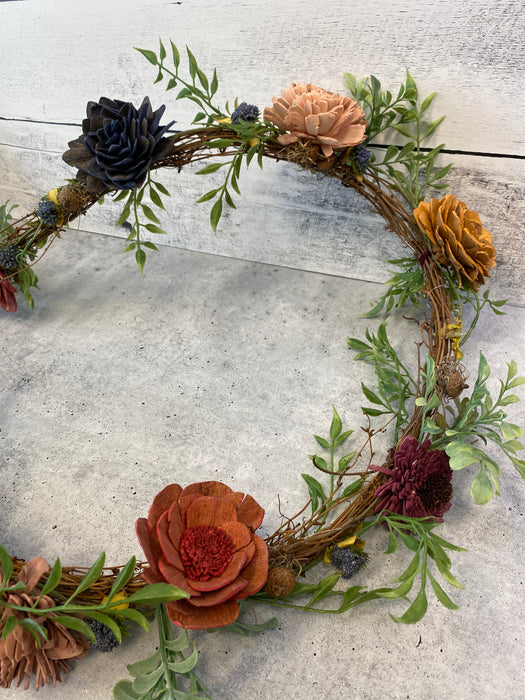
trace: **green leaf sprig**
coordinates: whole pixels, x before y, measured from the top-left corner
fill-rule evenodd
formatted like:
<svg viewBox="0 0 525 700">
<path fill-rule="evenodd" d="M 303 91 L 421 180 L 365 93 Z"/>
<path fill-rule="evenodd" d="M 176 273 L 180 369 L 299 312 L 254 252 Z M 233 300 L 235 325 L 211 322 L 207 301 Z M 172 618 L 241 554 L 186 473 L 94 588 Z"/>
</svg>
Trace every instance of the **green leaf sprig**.
<svg viewBox="0 0 525 700">
<path fill-rule="evenodd" d="M 161 228 L 159 219 L 150 206 L 144 203 L 144 196 L 147 192 L 151 201 L 158 208 L 166 210 L 161 196 L 171 196 L 167 188 L 159 182 L 152 179 L 150 170 L 148 171 L 147 180 L 141 188 L 130 190 L 123 190 L 112 200 L 118 202 L 126 199 L 124 207 L 116 224 L 118 226 L 123 224 L 131 217 L 134 222 L 131 227 L 131 231 L 126 240 L 129 242 L 123 252 L 134 250 L 137 264 L 142 274 L 146 260 L 146 252 L 144 248 L 158 251 L 157 247 L 153 242 L 141 239 L 141 228 L 150 233 L 159 234 L 166 234 L 165 230 Z"/>
<path fill-rule="evenodd" d="M 59 623 L 84 635 L 94 643 L 96 640 L 92 630 L 79 615 L 92 618 L 108 626 L 113 632 L 118 641 L 122 642 L 122 631 L 117 619 L 133 621 L 149 632 L 149 623 L 145 616 L 133 606 L 155 605 L 159 603 L 186 598 L 188 594 L 174 586 L 162 583 L 147 585 L 124 599 L 115 597 L 118 592 L 122 591 L 134 573 L 136 561 L 134 556 L 123 566 L 115 580 L 109 594 L 103 603 L 92 605 L 82 605 L 74 602 L 78 595 L 92 586 L 101 576 L 105 562 L 105 553 L 103 552 L 82 578 L 74 592 L 65 600 L 59 600 L 56 590 L 60 583 L 62 575 L 62 567 L 58 557 L 32 606 L 17 605 L 10 602 L 7 598 L 10 592 L 25 589 L 23 582 L 9 583 L 13 570 L 13 563 L 6 549 L 0 545 L 0 563 L 2 570 L 2 580 L 0 584 L 0 613 L 5 607 L 38 617 L 50 618 Z M 28 617 L 17 618 L 11 614 L 3 629 L 1 638 L 5 639 L 18 623 L 29 630 L 39 646 L 47 637 L 45 626 Z M 55 599 L 55 607 L 47 609 L 38 608 L 38 604 L 44 595 L 49 595 Z M 122 608 L 123 602 L 127 604 L 127 608 Z"/>
<path fill-rule="evenodd" d="M 517 376 L 517 367 L 514 361 L 508 362 L 506 380 L 500 379 L 498 396 L 493 399 L 486 383 L 490 375 L 490 367 L 485 357 L 480 353 L 477 377 L 471 396 L 462 400 L 456 399 L 453 406 L 447 405 L 446 409 L 452 421 L 450 426 L 433 442 L 432 448 L 445 448 L 452 470 L 460 470 L 475 464 L 479 465 L 479 471 L 471 486 L 471 494 L 475 503 L 484 505 L 495 495 L 500 495 L 500 467 L 485 451 L 474 444 L 482 442 L 486 446 L 489 441 L 498 446 L 510 460 L 522 478 L 525 478 L 525 459 L 518 459 L 517 452 L 523 450 L 523 444 L 518 440 L 524 433 L 522 428 L 505 420 L 507 418 L 506 407 L 511 404 L 519 402 L 519 397 L 511 391 L 525 383 L 525 378 Z M 431 435 L 437 434 L 436 425 L 427 419 L 423 426 L 423 431 Z"/>
<path fill-rule="evenodd" d="M 409 399 L 415 397 L 418 392 L 418 383 L 401 361 L 397 352 L 388 339 L 385 320 L 379 327 L 376 336 L 367 329 L 365 335 L 368 343 L 354 338 L 348 338 L 348 346 L 359 353 L 354 358 L 374 365 L 375 372 L 378 380 L 378 392 L 374 392 L 363 384 L 361 388 L 366 399 L 377 407 L 362 407 L 363 412 L 370 417 L 388 414 L 396 415 L 396 420 L 393 443 L 397 444 L 400 431 L 409 419 L 408 404 Z"/>
<path fill-rule="evenodd" d="M 126 666 L 134 681 L 120 680 L 113 689 L 113 700 L 190 700 L 194 698 L 210 699 L 211 697 L 202 683 L 193 671 L 198 661 L 198 654 L 195 641 L 191 646 L 187 630 L 183 630 L 177 637 L 173 636 L 172 626 L 166 611 L 165 605 L 159 604 L 156 609 L 159 643 L 157 651 L 147 659 Z M 188 689 L 181 689 L 181 683 Z M 191 647 L 191 653 L 185 654 Z"/>
<path fill-rule="evenodd" d="M 443 181 L 453 164 L 446 165 L 435 172 L 435 160 L 445 144 L 429 149 L 423 147 L 423 143 L 429 139 L 444 119 L 444 115 L 433 121 L 427 119 L 426 114 L 436 95 L 435 91 L 421 101 L 416 83 L 407 69 L 406 82 L 401 84 L 396 98 L 390 91 L 382 91 L 380 82 L 374 75 L 358 80 L 350 73 L 345 73 L 345 82 L 352 96 L 363 107 L 368 124 L 366 133 L 368 146 L 373 146 L 372 140 L 380 134 L 391 129 L 408 140 L 403 146 L 389 145 L 380 162 L 373 157 L 368 167 L 379 174 L 387 176 L 393 188 L 402 194 L 414 210 L 423 198 L 427 188 L 443 189 L 449 186 Z"/>
</svg>

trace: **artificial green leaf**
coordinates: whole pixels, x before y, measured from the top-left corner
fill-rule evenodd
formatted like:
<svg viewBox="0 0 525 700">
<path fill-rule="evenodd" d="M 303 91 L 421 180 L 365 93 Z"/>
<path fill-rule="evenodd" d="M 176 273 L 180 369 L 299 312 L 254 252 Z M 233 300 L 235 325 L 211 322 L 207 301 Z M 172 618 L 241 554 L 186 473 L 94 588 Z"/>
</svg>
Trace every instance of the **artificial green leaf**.
<svg viewBox="0 0 525 700">
<path fill-rule="evenodd" d="M 368 389 L 364 383 L 361 383 L 361 388 L 364 395 L 367 400 L 377 405 L 384 405 L 380 398 L 374 393 L 369 389 Z"/>
<path fill-rule="evenodd" d="M 127 609 L 115 610 L 114 613 L 120 618 L 129 619 L 131 620 L 143 628 L 146 632 L 150 632 L 150 626 L 148 621 L 146 617 L 141 613 L 139 611 L 132 608 L 125 608 Z"/>
<path fill-rule="evenodd" d="M 390 531 L 389 535 L 389 539 L 388 546 L 384 553 L 389 554 L 393 553 L 397 550 L 398 546 L 397 538 L 396 538 L 394 533 Z"/>
<path fill-rule="evenodd" d="M 326 449 L 330 449 L 330 444 L 326 439 L 321 437 L 322 436 L 315 435 L 313 436 L 320 446 Z"/>
<path fill-rule="evenodd" d="M 414 601 L 401 617 L 397 617 L 391 616 L 394 621 L 405 624 L 414 624 L 421 620 L 424 616 L 427 610 L 428 605 L 424 587 L 423 585 Z"/>
<path fill-rule="evenodd" d="M 189 67 L 190 76 L 194 79 L 197 73 L 198 67 L 197 62 L 193 54 L 187 46 L 186 45 L 187 55 L 188 55 Z"/>
<path fill-rule="evenodd" d="M 419 564 L 419 552 L 416 552 L 415 556 L 414 556 L 409 565 L 402 574 L 392 580 L 395 582 L 400 582 L 408 580 L 413 578 L 421 568 Z"/>
<path fill-rule="evenodd" d="M 188 648 L 189 644 L 189 637 L 187 631 L 183 630 L 178 636 L 177 638 L 170 640 L 166 640 L 164 643 L 165 647 L 171 651 L 176 652 L 181 652 Z"/>
<path fill-rule="evenodd" d="M 135 692 L 131 682 L 127 680 L 121 680 L 114 686 L 112 694 L 113 694 L 113 700 L 141 700 L 141 695 Z"/>
<path fill-rule="evenodd" d="M 119 643 L 123 642 L 122 641 L 122 632 L 120 626 L 116 623 L 114 619 L 109 616 L 99 612 L 95 611 L 90 611 L 87 616 L 94 619 L 110 628 Z"/>
<path fill-rule="evenodd" d="M 7 638 L 7 637 L 13 630 L 17 625 L 17 618 L 13 615 L 8 615 L 5 620 L 1 636 L 2 640 Z"/>
<path fill-rule="evenodd" d="M 208 192 L 196 201 L 198 202 L 196 203 L 201 203 L 212 199 L 216 196 L 220 189 L 221 188 L 217 188 Z"/>
<path fill-rule="evenodd" d="M 471 494 L 473 499 L 476 504 L 481 505 L 485 504 L 491 500 L 494 494 L 494 489 L 487 475 L 484 467 L 481 467 L 480 471 L 472 483 L 471 488 Z"/>
<path fill-rule="evenodd" d="M 342 423 L 340 418 L 334 406 L 332 406 L 333 410 L 333 416 L 332 421 L 330 427 L 330 436 L 333 443 L 337 437 L 341 433 L 342 427 Z"/>
<path fill-rule="evenodd" d="M 143 270 L 146 259 L 146 255 L 145 251 L 140 248 L 136 250 L 135 256 L 137 264 L 140 270 L 141 274 L 143 274 Z"/>
<path fill-rule="evenodd" d="M 195 174 L 200 175 L 209 174 L 215 172 L 227 164 L 223 162 L 224 163 L 215 163 L 209 164 L 202 169 L 196 172 Z"/>
<path fill-rule="evenodd" d="M 54 590 L 60 582 L 62 575 L 62 568 L 59 557 L 57 558 L 53 567 L 48 577 L 46 582 L 43 587 L 41 592 L 41 596 L 43 596 Z"/>
<path fill-rule="evenodd" d="M 470 444 L 460 440 L 456 440 L 447 444 L 445 450 L 450 460 L 450 467 L 454 470 L 460 470 L 472 464 L 479 462 L 480 458 L 480 452 Z"/>
<path fill-rule="evenodd" d="M 423 137 L 423 140 L 429 138 L 434 132 L 442 122 L 445 118 L 445 116 L 442 116 L 430 124 L 427 128 Z"/>
<path fill-rule="evenodd" d="M 5 548 L 0 544 L 0 565 L 2 572 L 2 585 L 7 585 L 8 582 L 12 574 L 14 568 L 12 559 Z"/>
<path fill-rule="evenodd" d="M 330 596 L 333 589 L 337 582 L 340 580 L 341 574 L 338 572 L 328 576 L 319 582 L 315 588 L 311 599 L 306 606 L 306 609 L 323 599 Z"/>
<path fill-rule="evenodd" d="M 166 196 L 171 196 L 170 192 L 169 191 L 162 183 L 158 182 L 154 182 L 155 187 L 163 194 Z"/>
<path fill-rule="evenodd" d="M 153 655 L 141 661 L 132 664 L 127 666 L 128 671 L 132 676 L 136 677 L 140 675 L 146 675 L 150 673 L 156 669 L 161 661 L 161 654 L 158 649 Z"/>
<path fill-rule="evenodd" d="M 338 463 L 338 471 L 344 471 L 348 466 L 354 459 L 357 453 L 357 451 L 355 450 L 341 458 Z"/>
<path fill-rule="evenodd" d="M 176 69 L 179 67 L 180 63 L 180 54 L 175 44 L 170 40 L 171 45 L 173 62 Z"/>
<path fill-rule="evenodd" d="M 129 604 L 151 605 L 161 603 L 168 602 L 190 597 L 188 593 L 176 587 L 166 583 L 155 583 L 143 587 L 127 598 L 126 602 Z"/>
<path fill-rule="evenodd" d="M 511 460 L 514 466 L 520 475 L 521 477 L 525 479 L 525 460 L 521 460 L 513 457 L 511 457 Z"/>
<path fill-rule="evenodd" d="M 345 488 L 342 493 L 342 498 L 349 498 L 360 490 L 362 485 L 363 480 L 361 476 L 360 478 Z"/>
<path fill-rule="evenodd" d="M 218 81 L 216 69 L 214 69 L 212 78 L 210 86 L 210 96 L 212 96 L 217 92 L 218 86 Z"/>
<path fill-rule="evenodd" d="M 217 226 L 222 214 L 222 200 L 218 199 L 213 206 L 210 215 L 210 221 L 213 231 L 216 232 Z"/>
<path fill-rule="evenodd" d="M 180 661 L 168 662 L 168 668 L 172 671 L 176 673 L 182 674 L 187 673 L 192 670 L 196 666 L 198 659 L 198 655 L 197 648 L 194 642 L 194 647 L 191 655 Z"/>
<path fill-rule="evenodd" d="M 436 596 L 442 605 L 449 609 L 456 610 L 460 607 L 452 601 L 430 572 L 427 572 L 431 582 L 432 587 Z"/>
<path fill-rule="evenodd" d="M 378 597 L 388 599 L 394 599 L 404 597 L 409 593 L 413 585 L 415 577 L 419 571 L 421 566 L 412 576 L 401 583 L 398 587 L 394 589 L 384 590 L 380 593 L 378 593 Z"/>
<path fill-rule="evenodd" d="M 142 54 L 152 65 L 157 65 L 158 63 L 157 57 L 155 52 L 150 50 L 142 49 L 135 47 L 134 48 Z"/>
<path fill-rule="evenodd" d="M 426 111 L 437 94 L 437 92 L 433 92 L 428 96 L 424 99 L 421 105 L 421 114 L 422 114 Z"/>
<path fill-rule="evenodd" d="M 96 640 L 92 630 L 85 621 L 80 618 L 67 615 L 55 615 L 53 618 L 54 622 L 61 624 L 70 629 L 72 629 L 82 634 L 94 643 Z"/>
<path fill-rule="evenodd" d="M 160 222 L 158 218 L 151 208 L 146 205 L 142 204 L 144 205 L 141 205 L 144 215 L 151 221 L 156 224 L 160 224 Z"/>
<path fill-rule="evenodd" d="M 152 187 L 150 187 L 149 192 L 150 197 L 153 203 L 158 207 L 162 209 L 166 209 L 157 191 Z"/>
<path fill-rule="evenodd" d="M 70 602 L 75 597 L 83 591 L 87 589 L 100 578 L 105 562 L 105 552 L 102 552 L 94 564 L 90 568 L 82 579 L 77 588 L 67 601 Z"/>
<path fill-rule="evenodd" d="M 116 578 L 106 600 L 105 607 L 109 606 L 114 595 L 126 585 L 132 576 L 136 565 L 136 558 L 133 556 L 122 568 Z"/>
<path fill-rule="evenodd" d="M 307 474 L 303 473 L 302 476 L 306 483 L 308 487 L 308 491 L 312 500 L 312 512 L 316 512 L 319 505 L 319 501 L 324 502 L 326 499 L 323 488 L 319 482 L 313 477 Z"/>
<path fill-rule="evenodd" d="M 455 587 L 460 589 L 464 589 L 464 586 L 453 576 L 448 568 L 444 565 L 440 559 L 435 559 L 436 566 L 443 577 L 449 584 Z"/>
<path fill-rule="evenodd" d="M 165 669 L 161 666 L 150 673 L 138 676 L 133 682 L 133 690 L 138 693 L 144 695 L 153 689 L 163 674 Z"/>
<path fill-rule="evenodd" d="M 166 234 L 166 231 L 159 226 L 153 224 L 147 223 L 149 224 L 145 224 L 145 228 L 150 232 L 158 234 Z M 150 242 L 145 241 L 141 241 L 141 245 L 149 248 L 155 250 L 159 249 Z"/>
<path fill-rule="evenodd" d="M 219 138 L 209 141 L 205 141 L 204 145 L 209 148 L 225 149 L 231 146 L 235 142 L 231 139 L 223 138 Z"/>
</svg>

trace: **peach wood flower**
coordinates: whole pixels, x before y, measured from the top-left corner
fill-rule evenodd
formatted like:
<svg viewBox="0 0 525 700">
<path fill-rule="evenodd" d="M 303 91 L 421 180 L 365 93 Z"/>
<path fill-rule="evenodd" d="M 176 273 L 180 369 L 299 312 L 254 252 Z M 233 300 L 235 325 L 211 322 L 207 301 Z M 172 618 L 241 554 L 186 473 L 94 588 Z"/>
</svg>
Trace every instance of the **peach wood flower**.
<svg viewBox="0 0 525 700">
<path fill-rule="evenodd" d="M 466 279 L 475 291 L 484 283 L 486 277 L 490 277 L 490 269 L 496 266 L 496 251 L 492 242 L 492 236 L 482 225 L 477 213 L 468 209 L 465 203 L 456 199 L 453 195 L 447 194 L 441 200 L 433 199 L 428 202 L 421 202 L 413 212 L 420 229 L 429 240 L 436 260 L 441 264 L 453 267 L 456 271 L 460 287 L 462 277 Z"/>
<path fill-rule="evenodd" d="M 0 616 L 0 634 L 9 617 L 14 616 L 19 620 L 30 619 L 44 627 L 48 636 L 47 641 L 42 638 L 40 647 L 29 630 L 19 624 L 4 639 L 0 639 L 0 687 L 9 688 L 16 677 L 18 687 L 24 681 L 24 689 L 28 690 L 33 675 L 36 689 L 52 681 L 54 686 L 61 681 L 60 672 L 66 673 L 71 670 L 70 661 L 82 658 L 87 653 L 88 645 L 86 638 L 77 635 L 50 617 L 39 615 L 37 610 L 48 610 L 54 607 L 55 603 L 48 595 L 44 595 L 39 601 L 35 611 L 30 613 L 5 607 Z M 49 564 L 41 557 L 37 557 L 26 563 L 16 577 L 15 582 L 22 581 L 26 588 L 19 591 L 6 593 L 8 603 L 31 608 L 38 598 L 39 591 L 35 588 L 43 574 L 49 571 Z"/>
<path fill-rule="evenodd" d="M 334 149 L 346 148 L 360 144 L 365 140 L 366 122 L 364 112 L 355 101 L 347 97 L 336 94 L 310 84 L 292 83 L 291 87 L 281 90 L 281 97 L 273 97 L 273 106 L 264 108 L 264 118 L 279 128 L 289 132 L 278 137 L 280 144 L 287 145 L 304 137 L 320 144 L 323 154 L 327 157 L 331 156 Z"/>
<path fill-rule="evenodd" d="M 239 600 L 258 592 L 265 585 L 268 574 L 268 551 L 266 543 L 254 532 L 262 522 L 264 511 L 251 496 L 236 492 L 220 482 L 209 481 L 192 484 L 184 489 L 177 484 L 168 485 L 155 497 L 147 518 L 139 518 L 136 523 L 137 536 L 150 566 L 142 574 L 148 583 L 167 582 L 189 593 L 189 598 L 167 604 L 168 615 L 176 625 L 191 629 L 213 628 L 227 625 L 235 621 L 239 613 Z"/>
</svg>

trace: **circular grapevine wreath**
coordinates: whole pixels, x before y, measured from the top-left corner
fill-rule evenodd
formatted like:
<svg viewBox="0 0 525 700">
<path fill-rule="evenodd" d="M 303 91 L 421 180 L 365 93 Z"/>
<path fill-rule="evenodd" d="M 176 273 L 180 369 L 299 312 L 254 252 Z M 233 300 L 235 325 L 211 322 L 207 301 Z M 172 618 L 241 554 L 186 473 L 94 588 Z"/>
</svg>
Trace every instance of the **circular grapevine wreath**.
<svg viewBox="0 0 525 700">
<path fill-rule="evenodd" d="M 7 311 L 16 311 L 18 289 L 32 306 L 30 288 L 38 282 L 32 267 L 64 229 L 105 195 L 125 203 L 118 223 L 132 220 L 127 249 L 134 251 L 141 272 L 153 243 L 140 237 L 144 232 L 163 233 L 157 215 L 144 199 L 161 209 L 168 190 L 154 178 L 155 171 L 218 158 L 196 174 L 227 173 L 222 184 L 204 194 L 198 202 L 214 201 L 209 219 L 215 231 L 225 205 L 232 207 L 243 162 L 286 161 L 335 179 L 364 197 L 408 249 L 381 299 L 368 315 L 377 315 L 410 302 L 425 308 L 419 325 L 418 371 L 414 378 L 400 360 L 382 324 L 375 335 L 367 331 L 366 340 L 348 339 L 351 348 L 377 371 L 377 391 L 362 387 L 367 402 L 364 444 L 339 458 L 349 434 L 334 407 L 328 437 L 314 436 L 329 458 L 313 455 L 312 464 L 329 486 L 306 474 L 309 501 L 265 540 L 255 534 L 265 514 L 254 498 L 214 481 L 187 485 L 169 484 L 154 498 L 148 517 L 138 518 L 136 530 L 147 561 L 106 568 L 103 553 L 91 568 L 51 566 L 40 556 L 25 563 L 0 546 L 0 686 L 56 683 L 71 664 L 86 655 L 89 641 L 104 652 L 121 642 L 131 621 L 148 629 L 148 611 L 156 606 L 160 648 L 151 658 L 128 667 L 134 679 L 116 684 L 114 698 L 211 697 L 195 674 L 196 650 L 188 654 L 188 630 L 233 625 L 244 632 L 275 626 L 275 618 L 261 625 L 245 625 L 237 619 L 244 600 L 316 611 L 323 600 L 338 600 L 333 612 L 343 612 L 361 603 L 378 598 L 405 598 L 418 580 L 419 591 L 398 622 L 415 623 L 425 614 L 427 581 L 443 606 L 457 608 L 435 577 L 441 575 L 451 586 L 462 587 L 453 575 L 447 550 L 460 550 L 433 532 L 450 506 L 452 470 L 480 465 L 470 491 L 476 503 L 486 503 L 499 488 L 499 465 L 475 442 L 493 440 L 525 477 L 525 461 L 518 459 L 520 428 L 506 421 L 505 406 L 518 400 L 510 391 L 524 381 L 511 361 L 498 398 L 492 398 L 485 384 L 490 370 L 482 355 L 470 396 L 461 396 L 467 388 L 461 349 L 485 306 L 497 312 L 502 303 L 477 292 L 495 265 L 495 249 L 477 214 L 451 195 L 423 200 L 426 188 L 442 189 L 450 165 L 438 170 L 433 166 L 442 146 L 426 150 L 423 145 L 443 119 L 429 122 L 427 116 L 434 94 L 422 100 L 409 72 L 396 97 L 384 91 L 375 76 L 357 81 L 350 73 L 344 77 L 353 98 L 336 95 L 309 84 L 293 83 L 260 115 L 257 107 L 243 102 L 220 110 L 212 101 L 218 87 L 216 71 L 209 79 L 188 49 L 189 78 L 182 77 L 180 53 L 172 42 L 170 62 L 162 41 L 158 52 L 138 49 L 158 70 L 157 79 L 198 106 L 193 128 L 172 134 L 160 123 L 165 107 L 153 111 L 148 97 L 139 106 L 105 98 L 89 103 L 81 137 L 71 142 L 63 160 L 79 169 L 75 179 L 43 196 L 34 212 L 15 221 L 6 203 L 0 210 L 0 304 Z M 389 553 L 401 542 L 413 552 L 413 559 L 395 588 L 334 588 L 341 578 L 347 580 L 367 563 L 363 533 L 381 523 L 389 530 Z M 386 424 L 394 423 L 394 442 L 382 464 L 373 464 L 372 439 Z M 297 581 L 297 577 L 321 559 L 338 569 L 315 585 Z M 405 144 L 369 150 L 378 134 L 396 131 Z M 463 308 L 469 304 L 475 311 L 470 328 L 463 329 Z M 174 639 L 170 621 L 184 630 Z M 378 429 L 371 425 L 377 416 L 384 421 Z"/>
</svg>

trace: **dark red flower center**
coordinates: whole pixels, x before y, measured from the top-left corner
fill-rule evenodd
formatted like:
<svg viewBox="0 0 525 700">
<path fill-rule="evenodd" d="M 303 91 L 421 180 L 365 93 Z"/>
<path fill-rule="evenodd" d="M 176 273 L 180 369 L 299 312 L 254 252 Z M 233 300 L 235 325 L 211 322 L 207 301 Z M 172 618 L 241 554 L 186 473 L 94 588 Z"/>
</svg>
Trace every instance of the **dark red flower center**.
<svg viewBox="0 0 525 700">
<path fill-rule="evenodd" d="M 425 509 L 430 513 L 445 506 L 450 501 L 452 494 L 452 486 L 449 479 L 445 473 L 435 473 L 430 475 L 418 489 L 417 492 Z"/>
<path fill-rule="evenodd" d="M 235 550 L 232 538 L 222 529 L 211 526 L 198 525 L 186 529 L 181 536 L 179 549 L 186 576 L 191 580 L 206 581 L 213 577 L 221 576 L 231 561 Z"/>
</svg>

